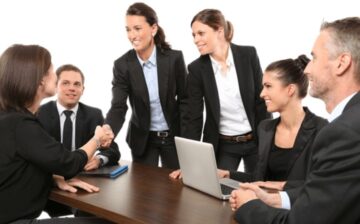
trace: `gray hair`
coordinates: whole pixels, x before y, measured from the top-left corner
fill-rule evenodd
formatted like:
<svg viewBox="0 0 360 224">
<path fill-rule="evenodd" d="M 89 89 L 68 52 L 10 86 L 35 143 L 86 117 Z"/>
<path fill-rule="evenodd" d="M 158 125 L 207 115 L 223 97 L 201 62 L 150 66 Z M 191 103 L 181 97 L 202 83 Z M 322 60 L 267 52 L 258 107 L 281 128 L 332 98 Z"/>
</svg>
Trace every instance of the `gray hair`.
<svg viewBox="0 0 360 224">
<path fill-rule="evenodd" d="M 329 32 L 331 39 L 330 47 L 328 46 L 330 53 L 330 57 L 337 57 L 341 53 L 346 52 L 351 54 L 353 62 L 355 65 L 355 72 L 356 78 L 360 84 L 360 17 L 349 17 L 331 22 L 324 22 L 321 26 L 321 31 L 325 30 Z"/>
</svg>

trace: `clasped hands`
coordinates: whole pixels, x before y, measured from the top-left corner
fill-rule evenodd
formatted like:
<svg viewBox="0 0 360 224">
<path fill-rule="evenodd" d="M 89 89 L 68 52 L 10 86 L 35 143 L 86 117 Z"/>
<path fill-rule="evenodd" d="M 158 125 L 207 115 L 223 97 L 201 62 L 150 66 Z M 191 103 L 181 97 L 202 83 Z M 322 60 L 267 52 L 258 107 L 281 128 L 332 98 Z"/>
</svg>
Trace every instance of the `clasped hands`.
<svg viewBox="0 0 360 224">
<path fill-rule="evenodd" d="M 279 191 L 282 191 L 284 186 L 286 182 L 280 181 L 265 181 L 267 182 L 257 181 L 259 182 L 247 183 L 241 183 L 239 189 L 232 191 L 231 196 L 229 200 L 232 210 L 234 211 L 240 207 L 244 204 L 250 201 L 255 199 L 259 199 L 269 206 L 279 208 L 282 206 Z"/>
<path fill-rule="evenodd" d="M 114 138 L 114 134 L 111 128 L 108 124 L 104 124 L 103 126 L 99 126 L 99 125 L 96 127 L 94 137 L 100 141 L 100 144 L 102 148 L 107 148 L 109 147 L 111 143 Z"/>
</svg>

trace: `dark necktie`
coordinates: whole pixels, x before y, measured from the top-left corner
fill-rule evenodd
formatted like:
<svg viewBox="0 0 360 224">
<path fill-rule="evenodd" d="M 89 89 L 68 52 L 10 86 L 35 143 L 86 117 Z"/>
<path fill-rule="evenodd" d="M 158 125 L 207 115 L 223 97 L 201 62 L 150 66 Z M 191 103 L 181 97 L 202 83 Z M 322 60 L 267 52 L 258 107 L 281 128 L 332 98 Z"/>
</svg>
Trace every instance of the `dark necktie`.
<svg viewBox="0 0 360 224">
<path fill-rule="evenodd" d="M 74 112 L 70 110 L 65 110 L 64 113 L 66 117 L 64 124 L 63 133 L 63 144 L 65 148 L 71 151 L 72 147 L 72 130 L 73 126 L 71 118 L 71 114 Z"/>
</svg>

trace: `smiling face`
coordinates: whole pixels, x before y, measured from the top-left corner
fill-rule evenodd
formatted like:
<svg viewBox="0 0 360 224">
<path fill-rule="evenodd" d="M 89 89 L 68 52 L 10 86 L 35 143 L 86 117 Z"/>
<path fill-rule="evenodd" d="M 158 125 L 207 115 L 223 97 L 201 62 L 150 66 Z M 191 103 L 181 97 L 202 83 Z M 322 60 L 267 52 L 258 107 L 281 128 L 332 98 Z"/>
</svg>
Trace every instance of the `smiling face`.
<svg viewBox="0 0 360 224">
<path fill-rule="evenodd" d="M 223 34 L 222 29 L 216 30 L 215 30 L 209 26 L 198 21 L 194 21 L 192 25 L 192 33 L 194 40 L 194 42 L 198 49 L 201 55 L 209 54 L 213 53 L 220 39 L 221 35 L 223 36 Z"/>
<path fill-rule="evenodd" d="M 156 34 L 158 28 L 156 24 L 155 24 L 151 26 L 147 22 L 145 16 L 129 15 L 127 16 L 126 17 L 126 29 L 128 38 L 133 47 L 136 52 L 140 53 L 144 53 L 150 51 L 151 54 L 152 47 L 154 46 L 154 37 Z"/>
<path fill-rule="evenodd" d="M 83 81 L 80 73 L 79 72 L 71 71 L 63 71 L 59 76 L 59 78 L 57 86 L 57 98 L 59 103 L 66 108 L 69 109 L 73 108 L 79 101 L 81 96 L 82 96 L 84 90 Z"/>
<path fill-rule="evenodd" d="M 263 88 L 260 97 L 264 99 L 267 107 L 267 111 L 270 112 L 280 112 L 288 105 L 291 98 L 294 94 L 293 93 L 294 90 L 290 88 L 297 88 L 295 84 L 284 85 L 282 81 L 278 78 L 279 74 L 275 71 L 266 71 L 263 76 Z"/>
<path fill-rule="evenodd" d="M 309 92 L 311 96 L 325 100 L 328 98 L 329 94 L 336 83 L 335 80 L 335 76 L 334 72 L 336 65 L 336 60 L 334 57 L 330 57 L 330 53 L 328 49 L 330 42 L 330 36 L 328 31 L 322 31 L 316 40 L 312 50 L 312 54 L 313 58 L 308 64 L 305 70 L 305 74 L 309 77 L 310 90 Z"/>
</svg>

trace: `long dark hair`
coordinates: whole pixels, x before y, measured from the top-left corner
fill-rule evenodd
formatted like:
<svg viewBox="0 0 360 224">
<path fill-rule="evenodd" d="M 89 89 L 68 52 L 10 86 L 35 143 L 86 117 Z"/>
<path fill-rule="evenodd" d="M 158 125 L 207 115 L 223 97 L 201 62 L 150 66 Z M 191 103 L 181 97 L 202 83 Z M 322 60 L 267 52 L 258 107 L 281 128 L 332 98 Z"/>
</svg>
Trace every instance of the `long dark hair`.
<svg viewBox="0 0 360 224">
<path fill-rule="evenodd" d="M 158 22 L 158 18 L 156 12 L 149 6 L 143 3 L 139 2 L 131 5 L 127 10 L 126 15 L 129 15 L 144 16 L 148 24 L 151 26 L 155 24 L 157 25 L 158 29 L 157 33 L 154 37 L 155 45 L 159 48 L 163 50 L 167 50 L 171 49 L 171 47 L 169 43 L 165 41 L 166 37 L 163 29 L 159 26 Z"/>
<path fill-rule="evenodd" d="M 196 21 L 198 21 L 210 27 L 215 30 L 217 30 L 221 27 L 225 28 L 224 29 L 224 36 L 227 42 L 231 42 L 233 35 L 234 31 L 231 22 L 225 20 L 225 18 L 221 12 L 222 11 L 220 11 L 216 9 L 204 9 L 198 13 L 194 16 L 191 22 L 191 26 Z"/>
<path fill-rule="evenodd" d="M 48 72 L 51 65 L 51 56 L 48 50 L 38 45 L 23 45 L 17 44 L 7 48 L 0 58 L 0 110 L 5 111 L 13 110 L 20 111 L 26 111 L 26 108 L 33 104 L 37 93 L 38 88 L 44 76 L 48 75 Z"/>
<path fill-rule="evenodd" d="M 277 78 L 282 81 L 284 85 L 294 84 L 298 86 L 299 92 L 299 96 L 300 98 L 304 98 L 307 94 L 308 87 L 309 83 L 308 78 L 304 73 L 304 71 L 306 67 L 310 60 L 310 59 L 305 56 L 305 55 L 301 55 L 294 59 L 290 59 L 292 58 L 276 61 L 270 64 L 265 70 L 267 72 L 273 71 L 278 73 L 279 74 Z"/>
</svg>

